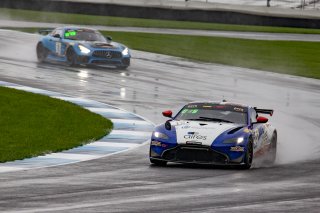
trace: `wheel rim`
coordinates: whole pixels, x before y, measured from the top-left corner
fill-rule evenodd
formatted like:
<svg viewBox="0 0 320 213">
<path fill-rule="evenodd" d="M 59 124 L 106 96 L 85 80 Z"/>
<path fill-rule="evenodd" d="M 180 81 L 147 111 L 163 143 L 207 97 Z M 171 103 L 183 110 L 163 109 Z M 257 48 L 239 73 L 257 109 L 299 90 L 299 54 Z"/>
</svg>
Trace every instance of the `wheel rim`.
<svg viewBox="0 0 320 213">
<path fill-rule="evenodd" d="M 74 52 L 70 49 L 69 48 L 67 55 L 67 60 L 70 65 L 76 64 L 75 63 Z"/>
</svg>

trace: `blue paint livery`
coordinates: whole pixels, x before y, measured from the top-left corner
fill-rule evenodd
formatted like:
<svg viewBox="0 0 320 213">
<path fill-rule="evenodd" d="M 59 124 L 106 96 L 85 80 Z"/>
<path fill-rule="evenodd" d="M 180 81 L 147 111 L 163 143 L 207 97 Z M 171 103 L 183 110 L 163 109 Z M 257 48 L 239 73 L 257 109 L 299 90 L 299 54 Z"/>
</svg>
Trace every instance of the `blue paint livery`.
<svg viewBox="0 0 320 213">
<path fill-rule="evenodd" d="M 39 62 L 49 62 L 62 63 L 71 65 L 75 65 L 114 66 L 121 68 L 127 68 L 130 64 L 131 55 L 129 49 L 123 44 L 111 41 L 111 37 L 104 38 L 97 30 L 79 27 L 63 27 L 52 30 L 40 30 L 39 33 L 49 33 L 41 37 L 36 49 Z M 87 31 L 95 34 L 99 37 L 95 40 L 86 40 L 78 37 L 76 41 L 70 37 L 66 36 L 66 33 L 73 30 L 76 31 Z M 82 47 L 85 50 L 81 50 Z"/>
<path fill-rule="evenodd" d="M 186 134 L 193 134 L 201 129 L 201 125 L 194 129 L 188 125 L 196 121 L 186 120 L 176 120 L 178 114 L 190 104 L 198 105 L 199 103 L 190 103 L 183 107 L 175 117 L 167 121 L 167 124 L 170 123 L 171 129 L 167 128 L 165 124 L 160 124 L 155 128 L 151 138 L 150 151 L 149 156 L 151 163 L 158 165 L 164 165 L 168 162 L 200 164 L 227 165 L 238 165 L 247 169 L 251 167 L 253 158 L 261 158 L 267 163 L 273 164 L 276 156 L 277 134 L 276 129 L 266 122 L 269 120 L 257 114 L 262 112 L 253 107 L 226 102 L 201 102 L 200 104 L 212 104 L 224 106 L 226 105 L 237 107 L 241 106 L 246 114 L 248 119 L 246 124 L 235 124 L 228 129 L 221 132 L 215 133 L 210 128 L 206 137 L 209 135 L 211 130 L 213 134 L 219 134 L 212 141 L 210 146 L 204 145 L 200 142 L 196 140 L 189 144 L 188 141 L 177 141 L 178 139 L 176 126 L 187 126 L 184 128 L 189 128 Z M 243 138 L 243 141 L 239 143 L 236 141 L 230 143 L 226 143 L 227 140 L 234 139 Z M 230 125 L 230 123 L 226 123 L 222 121 L 211 121 L 220 125 Z M 159 137 L 154 133 L 167 135 L 167 137 Z M 251 159 L 247 157 L 251 154 Z M 209 157 L 217 155 L 215 157 Z"/>
</svg>

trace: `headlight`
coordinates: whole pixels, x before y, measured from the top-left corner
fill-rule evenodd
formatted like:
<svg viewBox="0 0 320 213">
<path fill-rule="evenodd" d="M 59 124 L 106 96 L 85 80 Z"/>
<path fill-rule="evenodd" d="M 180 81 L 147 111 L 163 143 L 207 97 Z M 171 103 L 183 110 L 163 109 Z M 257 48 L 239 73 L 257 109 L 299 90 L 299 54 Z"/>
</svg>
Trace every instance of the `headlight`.
<svg viewBox="0 0 320 213">
<path fill-rule="evenodd" d="M 90 53 L 90 49 L 87 48 L 81 45 L 79 45 L 79 48 L 82 53 L 86 54 Z"/>
<path fill-rule="evenodd" d="M 239 138 L 234 138 L 228 139 L 222 142 L 226 144 L 231 144 L 232 142 L 232 144 L 236 143 L 237 144 L 241 144 L 244 140 L 244 138 L 242 137 L 237 137 Z"/>
<path fill-rule="evenodd" d="M 129 49 L 127 48 L 125 48 L 122 52 L 123 55 L 125 56 L 129 54 Z"/>
<path fill-rule="evenodd" d="M 153 135 L 155 138 L 168 139 L 168 136 L 167 135 L 160 132 L 154 132 Z"/>
</svg>

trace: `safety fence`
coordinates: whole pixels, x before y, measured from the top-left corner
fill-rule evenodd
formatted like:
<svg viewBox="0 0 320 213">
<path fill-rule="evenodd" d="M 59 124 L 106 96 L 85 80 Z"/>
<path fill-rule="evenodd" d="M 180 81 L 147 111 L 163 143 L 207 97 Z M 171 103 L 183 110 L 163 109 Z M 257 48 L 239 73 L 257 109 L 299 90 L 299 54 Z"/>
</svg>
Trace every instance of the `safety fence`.
<svg viewBox="0 0 320 213">
<path fill-rule="evenodd" d="M 263 6 L 287 8 L 298 9 L 316 9 L 320 10 L 320 0 L 171 0 L 171 1 L 200 2 L 213 3 L 228 4 L 248 6 Z"/>
</svg>

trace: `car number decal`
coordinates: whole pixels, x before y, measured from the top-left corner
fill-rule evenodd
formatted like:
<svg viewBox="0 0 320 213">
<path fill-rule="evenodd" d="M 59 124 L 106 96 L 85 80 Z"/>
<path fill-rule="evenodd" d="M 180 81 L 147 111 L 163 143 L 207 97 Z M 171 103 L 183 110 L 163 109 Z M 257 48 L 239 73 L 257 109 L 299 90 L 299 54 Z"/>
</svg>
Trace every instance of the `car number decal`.
<svg viewBox="0 0 320 213">
<path fill-rule="evenodd" d="M 61 55 L 61 49 L 62 43 L 60 42 L 56 42 L 56 53 L 57 55 Z"/>
</svg>

